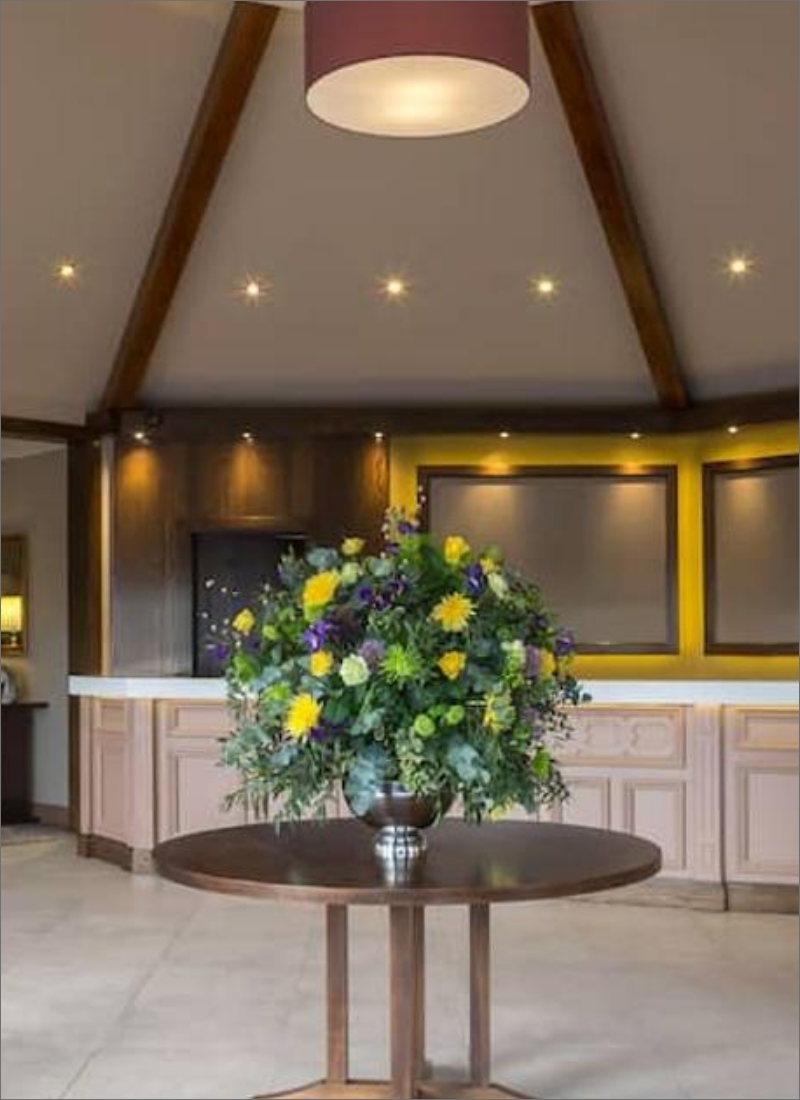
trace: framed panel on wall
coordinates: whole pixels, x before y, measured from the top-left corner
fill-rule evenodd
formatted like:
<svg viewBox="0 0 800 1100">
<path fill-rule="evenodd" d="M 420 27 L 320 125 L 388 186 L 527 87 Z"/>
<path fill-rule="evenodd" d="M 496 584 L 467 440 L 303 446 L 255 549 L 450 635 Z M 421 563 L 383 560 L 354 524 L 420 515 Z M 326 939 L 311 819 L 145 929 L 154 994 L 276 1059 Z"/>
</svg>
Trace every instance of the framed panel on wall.
<svg viewBox="0 0 800 1100">
<path fill-rule="evenodd" d="M 795 454 L 766 458 L 704 465 L 705 631 L 705 652 L 720 654 L 790 654 L 798 652 L 798 458 Z"/>
<path fill-rule="evenodd" d="M 575 630 L 579 653 L 676 653 L 678 649 L 677 467 L 556 466 L 516 467 L 497 472 L 480 467 L 420 467 L 418 474 L 424 524 L 439 538 L 449 533 L 463 534 L 476 547 L 498 544 L 506 552 L 508 562 L 540 585 L 548 603 L 563 624 Z"/>
</svg>

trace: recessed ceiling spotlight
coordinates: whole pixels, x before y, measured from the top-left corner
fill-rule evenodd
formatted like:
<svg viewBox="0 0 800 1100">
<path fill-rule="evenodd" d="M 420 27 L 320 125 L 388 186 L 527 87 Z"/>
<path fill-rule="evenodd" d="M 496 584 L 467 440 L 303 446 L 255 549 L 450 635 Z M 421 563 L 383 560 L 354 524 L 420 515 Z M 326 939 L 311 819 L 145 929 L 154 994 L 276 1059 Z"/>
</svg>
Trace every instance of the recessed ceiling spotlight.
<svg viewBox="0 0 800 1100">
<path fill-rule="evenodd" d="M 642 432 L 635 430 L 629 433 L 629 438 L 634 441 L 639 441 L 642 437 Z"/>
<path fill-rule="evenodd" d="M 534 277 L 530 281 L 530 287 L 532 292 L 538 297 L 546 300 L 554 298 L 557 294 L 559 289 L 559 285 L 556 279 L 549 275 L 542 275 Z"/>
<path fill-rule="evenodd" d="M 754 261 L 752 257 L 744 253 L 736 253 L 729 256 L 725 264 L 725 269 L 729 277 L 733 280 L 740 280 L 745 278 L 753 272 L 754 266 Z"/>
<path fill-rule="evenodd" d="M 57 263 L 54 270 L 56 277 L 61 283 L 68 284 L 73 284 L 77 281 L 79 274 L 79 269 L 77 263 L 72 260 L 65 259 Z"/>
<path fill-rule="evenodd" d="M 146 443 L 148 439 L 147 433 L 143 429 L 139 429 L 133 432 L 133 438 L 136 442 L 141 443 Z"/>
<path fill-rule="evenodd" d="M 266 280 L 253 276 L 247 276 L 240 285 L 239 292 L 240 296 L 249 304 L 255 305 L 260 303 L 268 293 L 269 288 L 269 284 Z"/>
<path fill-rule="evenodd" d="M 406 297 L 409 289 L 407 281 L 399 275 L 392 275 L 383 279 L 382 284 L 382 290 L 385 297 L 390 300 L 398 301 Z"/>
<path fill-rule="evenodd" d="M 246 443 L 251 444 L 254 442 L 254 437 L 252 432 L 248 431 L 243 431 L 241 435 L 242 440 Z"/>
<path fill-rule="evenodd" d="M 383 442 L 384 438 L 384 433 L 380 431 L 376 431 L 374 434 L 374 438 L 377 443 Z"/>
<path fill-rule="evenodd" d="M 510 439 L 510 432 L 506 430 L 499 431 L 499 438 L 505 440 Z"/>
<path fill-rule="evenodd" d="M 732 424 L 727 427 L 727 432 L 731 435 L 735 435 L 739 434 L 740 430 L 739 426 L 735 424 Z"/>
</svg>

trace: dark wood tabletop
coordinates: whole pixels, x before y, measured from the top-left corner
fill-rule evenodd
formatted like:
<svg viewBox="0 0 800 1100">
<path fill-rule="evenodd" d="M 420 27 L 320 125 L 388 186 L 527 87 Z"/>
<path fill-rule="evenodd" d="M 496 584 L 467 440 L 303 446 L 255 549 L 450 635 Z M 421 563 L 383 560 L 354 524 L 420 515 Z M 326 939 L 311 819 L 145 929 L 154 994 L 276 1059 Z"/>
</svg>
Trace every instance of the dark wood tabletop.
<svg viewBox="0 0 800 1100">
<path fill-rule="evenodd" d="M 160 844 L 154 854 L 160 874 L 184 885 L 217 892 L 293 901 L 331 904 L 429 905 L 491 903 L 553 898 L 589 893 L 637 882 L 658 873 L 662 853 L 655 844 L 629 834 L 569 825 L 521 822 L 498 822 L 474 826 L 450 819 L 428 831 L 428 849 L 406 882 L 388 882 L 384 868 L 373 852 L 374 832 L 356 820 L 334 820 L 324 823 L 306 822 L 277 829 L 266 823 L 185 835 Z"/>
</svg>

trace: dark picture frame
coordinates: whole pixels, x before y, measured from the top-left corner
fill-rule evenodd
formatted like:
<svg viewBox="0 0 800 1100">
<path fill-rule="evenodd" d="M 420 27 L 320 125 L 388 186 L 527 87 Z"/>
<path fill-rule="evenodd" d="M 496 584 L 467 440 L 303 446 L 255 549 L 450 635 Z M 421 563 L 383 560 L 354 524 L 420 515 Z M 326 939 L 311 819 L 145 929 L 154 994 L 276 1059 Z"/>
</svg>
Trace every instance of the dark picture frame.
<svg viewBox="0 0 800 1100">
<path fill-rule="evenodd" d="M 584 654 L 649 655 L 678 654 L 680 649 L 679 626 L 678 488 L 678 465 L 638 465 L 634 467 L 619 465 L 515 465 L 496 469 L 479 465 L 425 465 L 417 468 L 417 482 L 420 520 L 424 531 L 430 529 L 430 505 L 432 484 L 436 479 L 459 478 L 518 480 L 534 478 L 594 478 L 610 481 L 660 483 L 665 489 L 666 569 L 664 579 L 666 622 L 666 640 L 647 642 L 618 642 L 611 644 L 578 643 L 578 652 Z"/>
<path fill-rule="evenodd" d="M 777 641 L 773 643 L 753 642 L 720 642 L 715 635 L 719 597 L 718 588 L 717 534 L 717 485 L 722 477 L 792 468 L 798 466 L 798 454 L 786 454 L 759 458 L 711 462 L 703 465 L 703 525 L 704 591 L 704 652 L 709 655 L 744 655 L 773 656 L 798 654 L 798 642 Z"/>
</svg>

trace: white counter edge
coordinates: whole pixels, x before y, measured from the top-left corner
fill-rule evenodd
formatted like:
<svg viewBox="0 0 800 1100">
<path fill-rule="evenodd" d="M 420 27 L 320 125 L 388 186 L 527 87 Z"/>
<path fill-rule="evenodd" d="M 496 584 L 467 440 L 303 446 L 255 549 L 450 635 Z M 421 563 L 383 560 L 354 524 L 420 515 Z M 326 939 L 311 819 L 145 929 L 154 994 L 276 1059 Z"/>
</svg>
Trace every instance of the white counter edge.
<svg viewBox="0 0 800 1100">
<path fill-rule="evenodd" d="M 584 685 L 596 704 L 641 705 L 676 704 L 710 704 L 782 706 L 798 706 L 798 685 L 796 681 L 654 681 L 638 680 L 610 681 L 586 681 Z M 69 679 L 69 695 L 101 698 L 197 700 L 220 701 L 226 698 L 225 680 L 182 677 L 103 677 L 74 676 Z"/>
</svg>

